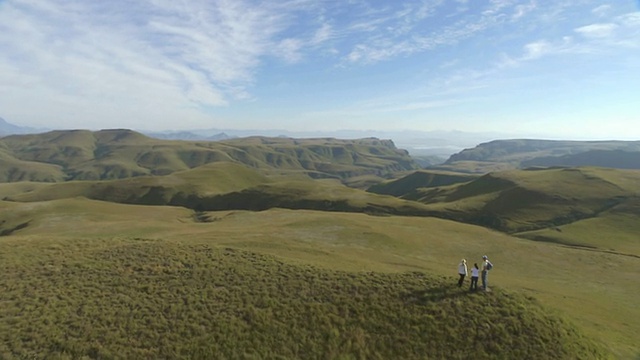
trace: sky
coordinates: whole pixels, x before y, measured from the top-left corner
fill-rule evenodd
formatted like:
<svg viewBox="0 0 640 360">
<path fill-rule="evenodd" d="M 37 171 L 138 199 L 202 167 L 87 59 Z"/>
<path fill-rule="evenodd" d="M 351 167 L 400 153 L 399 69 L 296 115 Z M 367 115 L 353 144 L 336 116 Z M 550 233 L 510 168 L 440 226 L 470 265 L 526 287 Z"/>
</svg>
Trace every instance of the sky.
<svg viewBox="0 0 640 360">
<path fill-rule="evenodd" d="M 286 129 L 292 131 L 333 131 L 338 130 L 502 132 L 527 137 L 640 140 L 640 0 L 427 0 L 405 1 L 332 0 L 121 0 L 99 1 L 77 0 L 0 0 L 0 116 L 14 125 L 66 129 L 126 128 L 151 131 L 202 129 Z"/>
</svg>

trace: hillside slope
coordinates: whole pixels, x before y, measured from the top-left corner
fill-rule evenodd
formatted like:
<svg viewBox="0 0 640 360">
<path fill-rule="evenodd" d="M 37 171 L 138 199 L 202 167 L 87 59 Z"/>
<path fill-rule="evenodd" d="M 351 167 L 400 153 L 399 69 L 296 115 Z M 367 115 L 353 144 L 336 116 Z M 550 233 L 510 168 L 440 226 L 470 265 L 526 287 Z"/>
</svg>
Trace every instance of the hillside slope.
<svg viewBox="0 0 640 360">
<path fill-rule="evenodd" d="M 230 248 L 270 255 L 291 264 L 352 273 L 419 271 L 428 275 L 416 278 L 421 290 L 431 285 L 432 274 L 447 283 L 440 295 L 450 294 L 454 304 L 468 295 L 463 289 L 457 297 L 454 274 L 461 255 L 472 261 L 487 253 L 497 266 L 490 279 L 496 295 L 502 287 L 508 295 L 521 292 L 539 299 L 547 308 L 546 314 L 564 313 L 591 337 L 600 339 L 622 359 L 640 352 L 634 335 L 640 331 L 640 310 L 637 306 L 637 274 L 638 258 L 603 252 L 591 251 L 516 238 L 480 227 L 427 217 L 370 216 L 356 213 L 334 213 L 318 211 L 273 209 L 259 212 L 235 211 L 197 213 L 181 207 L 126 205 L 74 198 L 54 201 L 32 203 L 0 202 L 0 223 L 24 225 L 6 236 L 0 236 L 0 258 L 5 274 L 2 281 L 11 278 L 15 264 L 18 276 L 35 281 L 41 272 L 51 282 L 62 271 L 71 271 L 74 265 L 83 272 L 72 280 L 93 281 L 97 275 L 92 269 L 116 272 L 114 278 L 132 282 L 131 287 L 117 288 L 109 294 L 135 294 L 127 304 L 154 298 L 153 285 L 146 289 L 134 290 L 148 282 L 127 275 L 172 276 L 188 272 L 201 273 L 206 269 L 186 256 L 199 248 L 221 249 Z M 462 314 L 467 318 L 481 318 L 472 307 L 460 304 L 453 312 L 454 316 Z M 30 289 L 29 299 L 38 300 L 39 289 L 48 289 L 30 282 L 22 284 Z M 223 275 L 235 286 L 242 283 L 232 281 L 237 270 L 221 270 L 212 278 Z M 78 287 L 97 295 L 105 281 L 98 281 L 98 287 L 88 283 Z M 600 270 L 597 278 L 584 269 L 585 264 L 599 264 Z M 73 292 L 71 279 L 63 288 L 65 294 Z M 471 296 L 473 305 L 481 305 L 480 298 Z M 113 265 L 125 261 L 120 272 Z M 53 302 L 54 309 L 64 309 L 59 302 Z M 498 357 L 508 358 L 502 348 Z M 32 309 L 50 309 L 40 304 Z M 148 243 L 152 248 L 135 248 Z M 216 281 L 218 292 L 225 288 Z M 16 289 L 8 282 L 5 290 Z M 171 293 L 177 294 L 177 287 L 171 287 Z M 125 311 L 123 317 L 134 319 Z M 46 294 L 45 299 L 57 299 Z M 70 304 L 74 312 L 77 304 Z M 21 318 L 29 318 L 24 311 Z M 81 340 L 75 345 L 84 346 Z M 172 273 L 174 265 L 178 274 Z M 149 265 L 137 267 L 137 263 Z"/>
<path fill-rule="evenodd" d="M 470 181 L 478 177 L 477 175 L 471 175 L 456 173 L 445 172 L 425 170 L 420 170 L 411 173 L 398 179 L 390 180 L 371 186 L 367 191 L 378 194 L 390 195 L 413 200 L 416 196 L 417 190 L 421 188 L 428 188 L 446 186 Z"/>
<path fill-rule="evenodd" d="M 508 171 L 488 174 L 465 184 L 436 188 L 423 188 L 418 191 L 420 195 L 418 200 L 428 205 L 442 217 L 485 226 L 512 233 L 547 228 L 553 228 L 585 219 L 594 218 L 610 212 L 617 212 L 640 218 L 637 207 L 628 205 L 637 201 L 640 196 L 640 170 L 621 170 L 601 168 L 552 168 Z"/>
<path fill-rule="evenodd" d="M 416 215 L 428 215 L 429 211 L 425 205 L 388 196 L 383 196 L 348 187 L 336 181 L 280 177 L 273 178 L 264 176 L 258 171 L 236 163 L 218 162 L 164 176 L 142 176 L 128 179 L 101 181 L 72 181 L 35 186 L 19 186 L 12 184 L 0 184 L 0 194 L 5 194 L 4 200 L 23 202 L 36 202 L 79 197 L 119 203 L 147 205 L 164 205 L 181 206 L 199 211 L 240 210 L 250 210 L 259 211 L 271 208 L 308 209 L 330 211 L 363 212 L 377 214 Z"/>
<path fill-rule="evenodd" d="M 397 149 L 391 141 L 372 138 L 352 140 L 325 139 L 249 138 L 220 141 L 176 141 L 153 139 L 131 130 L 117 129 L 92 132 L 85 130 L 56 131 L 40 134 L 8 136 L 0 139 L 0 162 L 7 164 L 0 169 L 0 181 L 27 181 L 94 180 L 119 179 L 147 175 L 164 175 L 218 161 L 236 162 L 270 173 L 295 173 L 314 178 L 328 178 L 345 179 L 356 176 L 373 175 L 383 178 L 397 171 L 417 169 L 418 165 L 413 161 L 406 151 Z M 45 171 L 46 167 L 51 168 L 50 172 Z"/>
<path fill-rule="evenodd" d="M 122 234 L 107 241 L 52 237 L 24 239 L 16 236 L 6 237 L 0 241 L 0 256 L 3 266 L 0 318 L 0 356 L 7 358 L 292 358 L 318 359 L 325 358 L 420 359 L 427 355 L 437 358 L 517 358 L 598 359 L 607 356 L 603 350 L 574 326 L 523 295 L 498 290 L 483 295 L 451 287 L 448 280 L 423 273 L 348 272 L 285 262 L 274 257 L 210 243 L 129 238 Z"/>
</svg>

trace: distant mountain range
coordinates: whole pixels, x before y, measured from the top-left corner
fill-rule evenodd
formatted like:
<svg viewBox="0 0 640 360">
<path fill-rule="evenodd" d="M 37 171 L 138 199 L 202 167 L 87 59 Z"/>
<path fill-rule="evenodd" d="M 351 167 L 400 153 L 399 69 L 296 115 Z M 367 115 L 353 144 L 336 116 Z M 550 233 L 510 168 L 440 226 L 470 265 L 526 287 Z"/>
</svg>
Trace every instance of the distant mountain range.
<svg viewBox="0 0 640 360">
<path fill-rule="evenodd" d="M 523 169 L 533 167 L 567 167 L 590 166 L 624 169 L 640 169 L 640 141 L 561 141 L 526 139 L 515 139 L 511 140 L 497 140 L 481 144 L 473 148 L 467 149 L 453 155 L 443 164 L 432 167 L 442 170 L 470 173 L 486 173 L 496 171 L 515 169 Z"/>
<path fill-rule="evenodd" d="M 337 130 L 330 132 L 293 132 L 285 130 L 233 130 L 208 129 L 202 130 L 147 132 L 137 132 L 151 138 L 166 140 L 201 141 L 221 141 L 260 136 L 261 137 L 289 139 L 327 138 L 348 140 L 372 138 L 381 139 L 392 139 L 394 146 L 406 150 L 416 164 L 423 168 L 451 171 L 458 173 L 477 174 L 513 169 L 521 169 L 533 167 L 567 167 L 588 166 L 607 167 L 623 169 L 640 169 L 640 141 L 576 141 L 554 140 L 522 139 L 494 140 L 500 134 L 458 132 L 382 131 Z M 13 125 L 0 117 L 0 137 L 15 134 L 25 134 L 44 133 L 46 130 Z"/>
<path fill-rule="evenodd" d="M 214 141 L 255 136 L 272 137 L 305 138 L 322 138 L 353 139 L 368 138 L 391 139 L 398 147 L 406 150 L 420 163 L 425 166 L 444 162 L 449 156 L 466 148 L 471 148 L 480 143 L 496 139 L 510 137 L 504 134 L 492 133 L 474 133 L 458 131 L 408 131 L 350 130 L 322 131 L 291 131 L 283 129 L 242 130 L 234 129 L 195 129 L 180 131 L 150 131 L 133 129 L 143 134 L 153 138 L 169 140 L 205 140 Z M 24 134 L 46 132 L 54 129 L 39 129 L 14 125 L 4 120 L 0 120 L 0 137 L 15 134 Z"/>
<path fill-rule="evenodd" d="M 330 178 L 348 182 L 350 178 L 369 177 L 365 182 L 382 180 L 398 172 L 418 169 L 419 167 L 406 151 L 396 148 L 392 141 L 373 138 L 348 140 L 326 138 L 303 139 L 254 137 L 219 141 L 182 141 L 155 139 L 129 129 L 113 129 L 93 132 L 88 130 L 58 130 L 37 134 L 13 135 L 0 138 L 0 182 L 30 181 L 53 182 L 72 180 L 97 180 L 118 179 L 150 175 L 164 175 L 186 170 L 215 162 L 229 162 L 240 163 L 252 168 L 278 174 L 290 173 L 311 178 Z"/>
<path fill-rule="evenodd" d="M 15 125 L 8 122 L 4 119 L 0 117 L 0 137 L 7 135 L 18 134 L 25 134 L 32 133 L 40 131 L 34 128 L 28 127 L 24 127 Z"/>
</svg>

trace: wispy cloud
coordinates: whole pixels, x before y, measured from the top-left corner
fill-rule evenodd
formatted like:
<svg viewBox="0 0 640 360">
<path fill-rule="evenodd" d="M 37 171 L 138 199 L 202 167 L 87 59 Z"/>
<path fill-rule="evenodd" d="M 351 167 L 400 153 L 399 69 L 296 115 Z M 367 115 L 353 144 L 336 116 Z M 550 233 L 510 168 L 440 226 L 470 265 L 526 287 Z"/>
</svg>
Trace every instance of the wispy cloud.
<svg viewBox="0 0 640 360">
<path fill-rule="evenodd" d="M 491 0 L 486 5 L 480 16 L 463 17 L 449 22 L 446 26 L 442 26 L 440 18 L 450 16 L 446 1 L 434 1 L 417 4 L 407 5 L 400 11 L 395 12 L 393 16 L 387 16 L 369 19 L 366 26 L 361 24 L 357 29 L 365 29 L 369 34 L 354 45 L 345 57 L 348 62 L 369 64 L 394 58 L 432 50 L 442 47 L 454 45 L 488 30 L 499 26 L 510 20 L 515 21 L 523 17 L 537 7 L 535 1 L 524 4 L 511 0 Z M 403 35 L 407 33 L 412 33 L 409 37 Z"/>
<path fill-rule="evenodd" d="M 592 9 L 591 12 L 599 16 L 603 16 L 607 14 L 611 9 L 611 5 L 607 4 L 602 4 L 604 5 L 597 6 L 597 7 Z"/>
<path fill-rule="evenodd" d="M 519 65 L 520 63 L 540 59 L 547 56 L 560 55 L 573 55 L 603 53 L 613 53 L 619 48 L 640 48 L 638 40 L 640 36 L 640 11 L 621 15 L 611 18 L 611 22 L 603 23 L 593 23 L 574 28 L 564 34 L 556 34 L 560 38 L 542 39 L 527 43 L 523 46 L 519 55 L 513 56 L 502 54 L 498 67 L 510 67 Z"/>
<path fill-rule="evenodd" d="M 615 54 L 616 49 L 640 48 L 640 14 L 611 1 L 603 6 L 595 0 L 544 2 L 537 0 L 415 0 L 402 2 L 363 0 L 336 1 L 318 0 L 189 0 L 92 1 L 80 0 L 0 0 L 0 108 L 5 116 L 29 113 L 54 120 L 66 117 L 86 121 L 93 119 L 119 119 L 121 127 L 137 120 L 137 127 L 144 127 L 144 121 L 166 121 L 154 127 L 186 127 L 211 121 L 212 114 L 223 113 L 237 101 L 256 103 L 269 91 L 256 91 L 261 72 L 286 70 L 274 76 L 280 81 L 295 84 L 299 79 L 288 78 L 287 68 L 312 69 L 312 76 L 331 72 L 345 77 L 333 82 L 337 86 L 348 86 L 349 81 L 363 81 L 362 68 L 392 69 L 394 59 L 402 59 L 402 65 L 413 66 L 412 70 L 394 69 L 400 79 L 395 87 L 384 87 L 353 98 L 354 106 L 343 106 L 344 111 L 355 115 L 444 108 L 460 101 L 463 94 L 485 86 L 492 76 L 560 55 Z M 323 94 L 333 93 L 320 80 L 306 88 L 322 88 Z M 407 91 L 402 86 L 417 86 L 427 93 Z M 24 104 L 38 104 L 39 112 L 30 112 Z M 457 95 L 438 97 L 456 88 Z M 396 91 L 404 95 L 383 101 Z M 396 81 L 390 76 L 379 76 L 382 81 Z M 370 102 L 362 98 L 375 97 Z"/>
<path fill-rule="evenodd" d="M 605 23 L 601 24 L 593 24 L 576 28 L 574 31 L 586 37 L 593 38 L 603 38 L 611 36 L 618 26 L 612 23 Z"/>
<path fill-rule="evenodd" d="M 12 74 L 19 73 L 36 79 L 41 91 L 62 94 L 38 100 L 51 106 L 91 104 L 98 109 L 117 103 L 124 106 L 129 98 L 141 98 L 148 94 L 156 94 L 159 107 L 189 107 L 226 105 L 230 99 L 247 97 L 246 87 L 252 84 L 254 72 L 264 56 L 277 56 L 289 61 L 297 61 L 299 44 L 297 39 L 280 39 L 279 35 L 286 29 L 290 20 L 286 16 L 305 4 L 295 2 L 258 6 L 240 1 L 192 1 L 188 2 L 157 0 L 135 2 L 109 1 L 110 2 L 8 0 L 0 4 L 0 67 L 12 67 L 14 72 L 0 74 L 0 84 L 16 87 L 16 92 L 27 98 L 29 89 L 20 88 L 21 84 Z"/>
</svg>

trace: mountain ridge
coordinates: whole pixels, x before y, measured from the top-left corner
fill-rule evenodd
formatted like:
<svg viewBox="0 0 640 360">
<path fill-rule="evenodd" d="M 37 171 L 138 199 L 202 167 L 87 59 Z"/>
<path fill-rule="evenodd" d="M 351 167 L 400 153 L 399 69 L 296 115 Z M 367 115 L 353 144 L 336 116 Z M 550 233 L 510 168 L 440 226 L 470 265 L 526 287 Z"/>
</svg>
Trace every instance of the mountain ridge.
<svg viewBox="0 0 640 360">
<path fill-rule="evenodd" d="M 443 164 L 430 167 L 436 169 L 469 173 L 485 173 L 513 169 L 522 169 L 535 166 L 600 166 L 627 169 L 640 169 L 640 149 L 640 141 L 611 140 L 607 141 L 548 140 L 528 139 L 510 139 L 508 140 L 495 140 L 466 149 L 449 157 Z"/>
<path fill-rule="evenodd" d="M 163 175 L 192 168 L 216 161 L 227 161 L 236 162 L 272 173 L 296 173 L 313 178 L 332 178 L 344 180 L 351 177 L 367 175 L 384 178 L 398 171 L 415 170 L 419 167 L 405 150 L 398 149 L 392 141 L 373 138 L 346 140 L 328 138 L 302 139 L 256 137 L 218 141 L 186 141 L 154 139 L 129 129 L 109 129 L 92 132 L 88 130 L 59 130 L 38 134 L 8 136 L 0 139 L 0 164 L 4 165 L 0 178 L 6 182 L 27 180 L 36 181 L 100 180 L 152 175 Z"/>
</svg>

